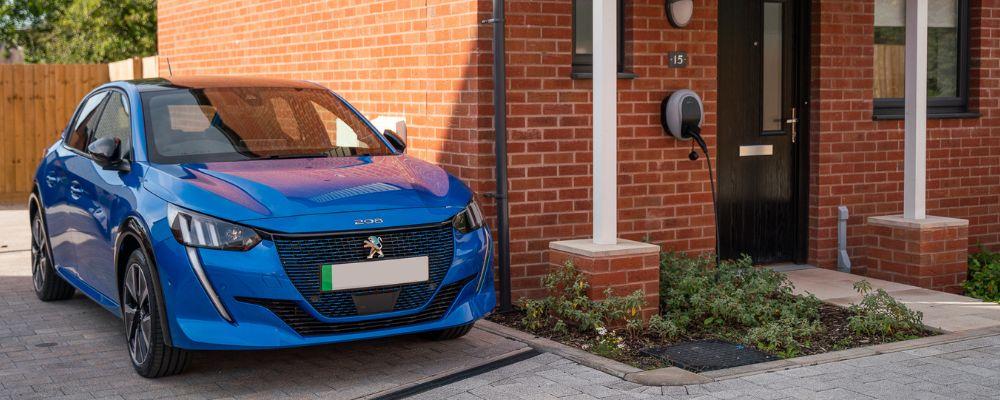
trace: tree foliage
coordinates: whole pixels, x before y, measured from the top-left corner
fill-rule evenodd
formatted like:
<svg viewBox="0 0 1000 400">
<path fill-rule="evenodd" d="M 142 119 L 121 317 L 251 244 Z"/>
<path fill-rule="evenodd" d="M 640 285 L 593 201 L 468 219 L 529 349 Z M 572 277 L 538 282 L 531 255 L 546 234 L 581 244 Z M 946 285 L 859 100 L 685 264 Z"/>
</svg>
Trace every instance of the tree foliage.
<svg viewBox="0 0 1000 400">
<path fill-rule="evenodd" d="M 20 47 L 24 52 L 26 61 L 40 63 L 99 63 L 115 61 L 135 56 L 151 55 L 156 53 L 156 0 L 0 0 L 0 45 L 9 48 Z"/>
</svg>

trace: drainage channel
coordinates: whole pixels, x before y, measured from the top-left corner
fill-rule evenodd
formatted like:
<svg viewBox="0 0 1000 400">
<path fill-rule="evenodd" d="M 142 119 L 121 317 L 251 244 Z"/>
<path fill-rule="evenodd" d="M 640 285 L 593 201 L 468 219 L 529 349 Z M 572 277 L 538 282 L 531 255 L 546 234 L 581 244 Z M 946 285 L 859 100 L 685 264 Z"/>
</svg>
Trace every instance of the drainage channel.
<svg viewBox="0 0 1000 400">
<path fill-rule="evenodd" d="M 526 349 L 525 351 L 519 352 L 467 369 L 461 370 L 410 386 L 395 390 L 369 398 L 373 400 L 389 400 L 404 399 L 413 396 L 469 378 L 502 368 L 537 356 L 543 353 L 533 349 Z"/>
</svg>

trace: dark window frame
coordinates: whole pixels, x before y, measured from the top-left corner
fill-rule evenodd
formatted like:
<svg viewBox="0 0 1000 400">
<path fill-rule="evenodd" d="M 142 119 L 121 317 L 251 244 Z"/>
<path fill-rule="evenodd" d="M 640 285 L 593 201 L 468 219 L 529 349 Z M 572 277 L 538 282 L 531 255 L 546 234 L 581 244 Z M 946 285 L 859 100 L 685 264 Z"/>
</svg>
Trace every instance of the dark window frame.
<svg viewBox="0 0 1000 400">
<path fill-rule="evenodd" d="M 71 145 L 71 139 L 77 134 L 79 119 L 85 115 L 82 115 L 86 103 L 95 97 L 102 96 L 99 103 L 92 109 L 88 115 L 93 115 L 96 117 L 95 126 L 99 121 L 101 112 L 103 111 L 103 107 L 110 93 L 109 89 L 102 89 L 93 92 L 87 96 L 79 103 L 72 119 L 66 129 L 62 143 L 63 147 L 86 157 L 90 157 L 86 152 L 86 147 L 90 142 L 90 132 L 87 133 L 87 137 L 83 144 L 84 148 L 78 148 Z"/>
<path fill-rule="evenodd" d="M 574 78 L 591 78 L 593 71 L 593 54 L 577 54 L 576 49 L 576 35 L 578 22 L 576 16 L 577 0 L 572 0 L 572 7 L 571 45 L 572 51 L 572 73 Z M 617 71 L 620 77 L 635 77 L 625 71 L 625 27 L 626 17 L 625 0 L 618 0 L 618 28 Z"/>
<path fill-rule="evenodd" d="M 978 113 L 969 111 L 970 61 L 970 27 L 971 21 L 969 0 L 957 0 L 958 8 L 958 58 L 957 77 L 958 97 L 941 97 L 927 98 L 927 113 L 929 118 L 955 118 L 978 117 Z M 886 120 L 903 119 L 905 112 L 905 98 L 876 98 L 872 100 L 874 104 L 873 120 Z"/>
</svg>

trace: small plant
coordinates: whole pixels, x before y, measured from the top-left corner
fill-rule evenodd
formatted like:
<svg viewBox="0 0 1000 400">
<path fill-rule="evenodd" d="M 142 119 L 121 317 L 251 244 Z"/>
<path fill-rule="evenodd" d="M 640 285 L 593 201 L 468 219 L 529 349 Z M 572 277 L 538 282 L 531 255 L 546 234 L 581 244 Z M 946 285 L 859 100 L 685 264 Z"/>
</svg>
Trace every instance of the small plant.
<svg viewBox="0 0 1000 400">
<path fill-rule="evenodd" d="M 968 277 L 966 281 L 963 285 L 967 294 L 972 297 L 991 302 L 1000 302 L 1000 253 L 994 253 L 980 246 L 980 252 L 969 255 L 968 262 Z"/>
<path fill-rule="evenodd" d="M 809 347 L 808 338 L 824 329 L 818 319 L 812 320 L 805 318 L 786 317 L 775 321 L 768 322 L 760 326 L 749 329 L 747 333 L 747 340 L 754 344 L 759 349 L 777 354 L 783 358 L 795 357 L 801 353 L 804 347 Z"/>
<path fill-rule="evenodd" d="M 901 340 L 917 336 L 923 329 L 921 312 L 911 310 L 902 303 L 893 298 L 883 289 L 873 290 L 872 286 L 868 281 L 862 280 L 854 284 L 854 289 L 863 296 L 860 302 L 848 308 L 854 315 L 849 318 L 848 323 L 851 330 L 858 335 L 867 335 Z"/>
<path fill-rule="evenodd" d="M 626 349 L 625 340 L 614 331 L 609 331 L 601 326 L 594 328 L 597 335 L 591 344 L 583 346 L 583 349 L 605 357 L 614 358 Z"/>
<path fill-rule="evenodd" d="M 659 315 L 654 315 L 649 319 L 648 328 L 651 333 L 663 339 L 672 340 L 677 338 L 684 332 L 671 320 L 666 319 Z"/>
<path fill-rule="evenodd" d="M 567 262 L 564 266 L 556 269 L 544 278 L 544 286 L 548 293 L 546 297 L 537 300 L 527 299 L 522 301 L 521 307 L 526 311 L 522 323 L 526 329 L 537 331 L 549 328 L 559 333 L 566 333 L 570 328 L 582 332 L 586 332 L 609 326 L 621 326 L 631 333 L 638 333 L 643 327 L 640 310 L 644 304 L 644 292 L 636 291 L 626 296 L 618 296 L 613 294 L 610 288 L 604 292 L 605 299 L 597 301 L 590 299 L 587 293 L 590 286 L 571 262 Z"/>
<path fill-rule="evenodd" d="M 667 337 L 684 335 L 691 336 L 710 336 L 743 343 L 784 356 L 791 356 L 801 353 L 809 344 L 809 338 L 825 330 L 819 320 L 820 301 L 811 295 L 797 296 L 792 294 L 792 285 L 783 274 L 764 268 L 755 268 L 748 257 L 714 266 L 708 257 L 692 258 L 681 254 L 665 253 L 661 262 L 661 309 L 664 314 L 664 321 L 650 321 L 650 329 L 658 328 Z"/>
</svg>

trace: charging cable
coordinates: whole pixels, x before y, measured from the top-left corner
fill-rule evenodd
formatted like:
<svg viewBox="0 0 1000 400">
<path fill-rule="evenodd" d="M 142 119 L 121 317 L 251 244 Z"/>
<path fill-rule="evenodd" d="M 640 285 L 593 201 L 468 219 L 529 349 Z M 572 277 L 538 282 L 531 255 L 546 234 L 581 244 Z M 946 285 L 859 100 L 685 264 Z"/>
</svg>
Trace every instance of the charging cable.
<svg viewBox="0 0 1000 400">
<path fill-rule="evenodd" d="M 707 145 L 701 135 L 701 131 L 700 127 L 692 125 L 685 125 L 685 133 L 691 136 L 701 149 L 705 156 L 708 169 L 713 206 L 715 227 L 715 257 L 717 266 L 721 258 L 720 252 L 721 250 L 719 215 L 719 210 L 716 189 L 715 185 L 713 167 Z M 700 157 L 693 147 L 688 159 L 695 161 Z"/>
</svg>

